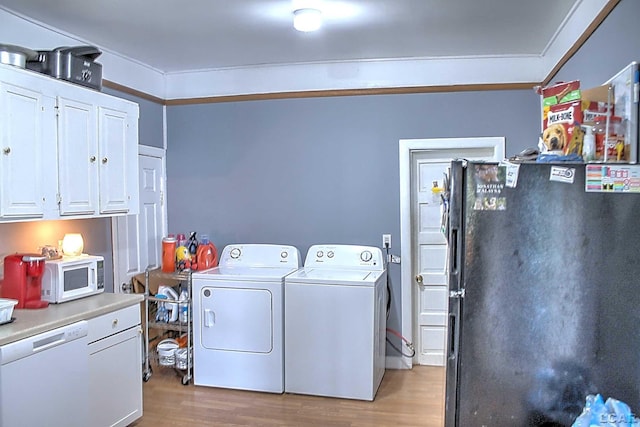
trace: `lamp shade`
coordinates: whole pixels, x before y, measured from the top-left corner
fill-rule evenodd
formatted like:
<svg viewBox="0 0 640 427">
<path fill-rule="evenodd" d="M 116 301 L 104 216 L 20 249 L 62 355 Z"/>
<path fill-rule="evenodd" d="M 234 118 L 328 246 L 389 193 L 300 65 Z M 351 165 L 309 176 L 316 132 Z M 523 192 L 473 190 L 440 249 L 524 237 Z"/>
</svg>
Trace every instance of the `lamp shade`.
<svg viewBox="0 0 640 427">
<path fill-rule="evenodd" d="M 294 28 L 299 31 L 306 32 L 315 31 L 319 29 L 322 23 L 322 15 L 320 10 L 312 8 L 301 8 L 303 9 L 298 9 L 293 12 L 294 16 Z"/>
<path fill-rule="evenodd" d="M 79 233 L 66 233 L 63 239 L 62 246 L 63 254 L 69 256 L 77 256 L 81 255 L 84 248 L 83 245 L 84 245 L 82 235 Z"/>
</svg>

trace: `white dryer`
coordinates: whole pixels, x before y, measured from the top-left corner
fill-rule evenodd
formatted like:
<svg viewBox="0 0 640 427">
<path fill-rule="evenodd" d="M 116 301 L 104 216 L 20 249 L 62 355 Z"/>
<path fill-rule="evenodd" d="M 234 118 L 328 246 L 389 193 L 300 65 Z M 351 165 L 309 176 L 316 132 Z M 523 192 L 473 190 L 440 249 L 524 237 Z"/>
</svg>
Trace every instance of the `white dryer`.
<svg viewBox="0 0 640 427">
<path fill-rule="evenodd" d="M 285 392 L 365 400 L 373 400 L 385 371 L 386 298 L 385 290 L 387 274 L 382 252 L 379 248 L 363 246 L 339 245 L 315 245 L 310 248 L 306 256 L 304 267 L 289 275 L 285 279 Z"/>
<path fill-rule="evenodd" d="M 193 286 L 194 381 L 196 385 L 280 393 L 284 392 L 283 291 L 284 277 L 300 268 L 300 252 L 293 246 L 254 244 L 236 244 L 227 246 L 223 250 L 218 267 L 193 274 Z"/>
</svg>

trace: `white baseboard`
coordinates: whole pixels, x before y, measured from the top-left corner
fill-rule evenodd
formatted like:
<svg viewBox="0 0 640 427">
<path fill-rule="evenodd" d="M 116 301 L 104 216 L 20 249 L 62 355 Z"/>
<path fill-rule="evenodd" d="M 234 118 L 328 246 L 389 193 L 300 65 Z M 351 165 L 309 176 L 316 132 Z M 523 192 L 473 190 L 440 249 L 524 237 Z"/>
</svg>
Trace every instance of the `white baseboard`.
<svg viewBox="0 0 640 427">
<path fill-rule="evenodd" d="M 408 363 L 407 363 L 406 359 L 400 356 L 386 356 L 385 365 L 386 369 L 410 369 L 413 367 Z"/>
</svg>

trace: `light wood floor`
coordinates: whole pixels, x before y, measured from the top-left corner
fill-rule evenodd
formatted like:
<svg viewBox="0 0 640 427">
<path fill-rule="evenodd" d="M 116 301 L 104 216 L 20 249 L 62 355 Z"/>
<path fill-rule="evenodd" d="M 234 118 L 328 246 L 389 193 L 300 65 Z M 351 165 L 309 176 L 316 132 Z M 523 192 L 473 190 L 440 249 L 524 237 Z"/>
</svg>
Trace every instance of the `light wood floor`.
<svg viewBox="0 0 640 427">
<path fill-rule="evenodd" d="M 358 427 L 379 426 L 410 426 L 443 427 L 444 368 L 437 367 L 417 366 L 410 370 L 387 370 L 373 402 L 288 394 L 275 394 L 223 389 L 181 384 L 181 379 L 172 369 L 156 368 L 148 382 L 144 384 L 144 416 L 132 426 L 139 427 L 187 426 L 348 426 Z"/>
</svg>

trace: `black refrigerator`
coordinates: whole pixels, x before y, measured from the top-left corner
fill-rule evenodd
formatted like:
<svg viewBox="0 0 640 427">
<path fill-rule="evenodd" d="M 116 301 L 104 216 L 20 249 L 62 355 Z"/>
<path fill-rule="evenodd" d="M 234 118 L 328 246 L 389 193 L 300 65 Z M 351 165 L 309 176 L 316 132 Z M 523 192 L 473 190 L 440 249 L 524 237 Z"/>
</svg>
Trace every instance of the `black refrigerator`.
<svg viewBox="0 0 640 427">
<path fill-rule="evenodd" d="M 640 171 L 636 165 L 570 164 L 526 163 L 515 165 L 453 161 L 449 177 L 448 214 L 444 215 L 449 243 L 449 307 L 445 417 L 445 427 L 570 426 L 582 410 L 587 394 L 600 393 L 604 399 L 611 397 L 626 402 L 637 415 L 640 410 Z"/>
</svg>

